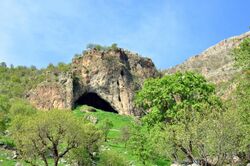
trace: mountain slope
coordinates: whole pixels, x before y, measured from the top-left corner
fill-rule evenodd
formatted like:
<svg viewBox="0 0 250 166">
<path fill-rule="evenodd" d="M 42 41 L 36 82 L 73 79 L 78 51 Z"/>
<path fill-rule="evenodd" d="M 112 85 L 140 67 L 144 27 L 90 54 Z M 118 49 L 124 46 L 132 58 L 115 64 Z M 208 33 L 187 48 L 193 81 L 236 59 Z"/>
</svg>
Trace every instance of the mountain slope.
<svg viewBox="0 0 250 166">
<path fill-rule="evenodd" d="M 242 40 L 248 37 L 250 37 L 250 31 L 241 35 L 232 37 L 224 40 L 211 47 L 207 49 L 201 53 L 190 58 L 183 63 L 167 70 L 166 69 L 166 73 L 173 73 L 177 71 L 187 71 L 191 70 L 194 71 L 199 72 L 205 76 L 208 79 L 215 83 L 219 83 L 230 79 L 232 74 L 234 74 L 236 71 L 233 66 L 233 59 L 230 53 L 230 51 L 234 48 L 239 45 Z"/>
<path fill-rule="evenodd" d="M 219 89 L 219 93 L 224 97 L 227 97 L 231 91 L 230 89 L 234 89 L 234 85 L 230 82 L 234 79 L 238 72 L 234 67 L 234 62 L 233 58 L 231 54 L 232 49 L 238 46 L 241 42 L 243 40 L 246 38 L 250 37 L 250 30 L 249 32 L 223 40 L 215 45 L 207 49 L 201 53 L 190 58 L 181 64 L 169 69 L 165 70 L 163 74 L 169 74 L 174 73 L 178 71 L 193 71 L 198 72 L 205 76 L 208 80 L 218 85 Z"/>
</svg>

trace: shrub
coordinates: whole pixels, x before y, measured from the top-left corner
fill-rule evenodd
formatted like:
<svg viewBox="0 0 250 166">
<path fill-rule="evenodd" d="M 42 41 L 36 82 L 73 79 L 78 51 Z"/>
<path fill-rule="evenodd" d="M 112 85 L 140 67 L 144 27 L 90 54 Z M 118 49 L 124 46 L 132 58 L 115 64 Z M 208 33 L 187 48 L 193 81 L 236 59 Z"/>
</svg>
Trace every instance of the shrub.
<svg viewBox="0 0 250 166">
<path fill-rule="evenodd" d="M 109 151 L 108 150 L 104 151 L 100 156 L 100 159 L 97 165 L 100 166 L 128 166 L 129 164 L 125 159 L 124 157 L 123 157 L 119 154 L 113 151 Z"/>
</svg>

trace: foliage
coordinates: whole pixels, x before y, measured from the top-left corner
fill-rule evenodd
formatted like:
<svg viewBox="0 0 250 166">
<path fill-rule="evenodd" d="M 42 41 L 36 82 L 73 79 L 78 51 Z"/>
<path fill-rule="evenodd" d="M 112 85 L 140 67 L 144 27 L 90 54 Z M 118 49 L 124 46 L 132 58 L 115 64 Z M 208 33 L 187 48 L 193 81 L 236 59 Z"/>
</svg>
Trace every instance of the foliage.
<svg viewBox="0 0 250 166">
<path fill-rule="evenodd" d="M 58 75 L 60 74 L 58 73 L 64 73 L 69 72 L 71 68 L 71 64 L 67 64 L 62 62 L 59 62 L 56 66 L 51 63 L 47 66 L 46 71 L 48 71 L 53 74 Z"/>
<path fill-rule="evenodd" d="M 9 101 L 9 98 L 3 95 L 0 95 L 0 133 L 2 133 L 7 129 L 8 125 L 12 119 L 13 120 L 16 116 L 27 116 L 32 115 L 36 113 L 36 109 L 23 99 L 10 99 Z"/>
<path fill-rule="evenodd" d="M 41 112 L 32 116 L 26 117 L 20 117 L 15 119 L 12 123 L 11 130 L 13 140 L 14 139 L 18 149 L 22 158 L 32 163 L 36 163 L 37 159 L 39 158 L 44 161 L 44 165 L 48 165 L 49 154 L 51 154 L 54 161 L 54 165 L 58 165 L 59 160 L 67 155 L 70 155 L 73 150 L 83 148 L 88 152 L 89 158 L 96 151 L 99 139 L 100 133 L 92 124 L 86 123 L 75 117 L 70 112 L 53 110 L 45 113 Z"/>
<path fill-rule="evenodd" d="M 131 137 L 129 139 L 128 146 L 131 150 L 133 154 L 137 156 L 140 161 L 145 165 L 147 162 L 151 157 L 151 152 L 152 152 L 149 145 L 151 144 L 149 143 L 147 133 L 143 127 L 139 125 L 134 125 L 131 132 L 132 132 Z"/>
<path fill-rule="evenodd" d="M 76 59 L 81 57 L 83 55 L 79 54 L 75 54 L 74 57 Z M 83 54 L 84 56 L 84 51 Z"/>
<path fill-rule="evenodd" d="M 149 134 L 153 132 L 147 141 L 154 145 L 151 150 L 157 147 L 159 156 L 165 155 L 166 157 L 179 162 L 187 158 L 190 163 L 198 162 L 201 164 L 207 164 L 212 161 L 207 159 L 208 157 L 213 158 L 219 158 L 218 162 L 222 163 L 225 161 L 221 157 L 232 155 L 234 153 L 238 152 L 236 146 L 239 147 L 238 139 L 242 137 L 240 130 L 240 121 L 233 119 L 234 115 L 224 113 L 225 108 L 222 105 L 221 101 L 215 94 L 215 89 L 213 85 L 209 83 L 201 76 L 195 73 L 189 72 L 184 73 L 178 73 L 161 78 L 153 79 L 146 81 L 142 90 L 136 95 L 136 102 L 138 106 L 151 110 L 147 115 L 142 118 L 142 122 L 147 128 Z"/>
<path fill-rule="evenodd" d="M 241 75 L 238 79 L 238 82 L 236 92 L 235 100 L 231 100 L 230 102 L 231 102 L 232 109 L 236 109 L 241 120 L 242 124 L 242 128 L 244 131 L 244 135 L 242 136 L 243 140 L 242 146 L 242 152 L 245 156 L 244 159 L 250 161 L 250 158 L 247 159 L 246 156 L 250 154 L 250 141 L 249 143 L 250 137 L 250 101 L 250 70 L 250 38 L 246 38 L 238 47 L 233 50 L 233 55 L 235 59 L 235 64 L 240 70 L 241 68 Z"/>
<path fill-rule="evenodd" d="M 86 48 L 89 50 L 96 49 L 94 50 L 101 51 L 118 51 L 119 49 L 117 44 L 115 43 L 114 43 L 110 46 L 104 46 L 97 44 L 89 43 Z"/>
<path fill-rule="evenodd" d="M 250 67 L 250 38 L 245 38 L 247 39 L 243 40 L 239 46 L 232 51 L 234 52 L 232 52 L 235 59 L 235 65 L 240 68 L 244 70 L 248 70 L 249 73 Z"/>
<path fill-rule="evenodd" d="M 138 160 L 142 162 L 143 165 L 151 165 L 157 163 L 162 159 L 163 165 L 169 165 L 168 160 L 166 160 L 166 156 L 165 151 L 166 149 L 164 141 L 165 141 L 165 136 L 163 132 L 162 131 L 163 126 L 160 125 L 160 124 L 153 126 L 149 131 L 148 126 L 147 126 L 136 123 L 130 129 L 130 136 L 128 140 L 128 147 L 131 151 L 138 159 Z"/>
<path fill-rule="evenodd" d="M 29 102 L 23 99 L 12 99 L 16 102 L 13 102 L 9 110 L 9 117 L 11 118 L 15 118 L 17 116 L 30 116 L 36 113 L 37 110 L 31 105 L 29 104 L 31 103 L 27 103 Z"/>
<path fill-rule="evenodd" d="M 68 159 L 69 163 L 73 165 L 77 163 L 80 166 L 91 166 L 93 165 L 93 161 L 95 156 L 91 155 L 93 154 L 90 155 L 85 147 L 78 147 L 80 148 L 72 149 L 73 150 L 69 153 L 71 154 L 67 156 L 67 161 Z"/>
<path fill-rule="evenodd" d="M 104 142 L 101 146 L 105 148 L 103 149 L 109 150 L 119 155 L 127 160 L 132 165 L 136 165 L 141 166 L 142 162 L 133 150 L 137 150 L 131 147 L 134 147 L 130 145 L 130 137 L 136 133 L 137 133 L 137 130 L 132 127 L 135 121 L 133 117 L 129 116 L 121 115 L 109 112 L 107 112 L 97 109 L 97 111 L 95 112 L 88 113 L 86 114 L 89 114 L 98 118 L 98 122 L 97 126 L 101 124 L 108 119 L 113 123 L 113 127 L 110 130 L 108 134 L 108 142 Z M 144 162 L 153 165 L 157 163 L 157 165 L 161 166 L 165 166 L 169 165 L 168 161 L 163 160 L 159 162 L 163 162 L 158 164 L 159 160 L 155 161 L 156 162 L 152 161 L 151 157 L 146 159 L 145 160 Z M 89 106 L 82 106 L 77 108 L 74 112 L 74 114 L 78 117 L 83 117 L 86 113 L 81 112 L 81 110 Z M 146 146 L 150 148 L 152 147 L 149 142 Z M 147 133 L 141 133 L 146 136 L 148 131 L 142 130 L 146 132 Z M 137 137 L 138 141 L 141 137 Z M 124 136 L 125 134 L 125 138 L 123 138 Z M 136 142 L 133 143 L 136 144 Z"/>
<path fill-rule="evenodd" d="M 6 68 L 7 66 L 5 62 L 1 62 L 0 65 L 0 67 Z"/>
<path fill-rule="evenodd" d="M 196 126 L 199 132 L 197 138 L 196 143 L 199 148 L 198 150 L 199 154 L 205 159 L 215 160 L 212 162 L 217 164 L 215 165 L 223 165 L 227 162 L 233 163 L 233 157 L 241 151 L 242 139 L 244 134 L 244 130 L 242 127 L 242 122 L 239 115 L 237 111 L 233 110 L 228 110 L 221 115 L 214 112 L 206 119 L 204 119 L 202 123 Z M 209 156 L 210 158 L 205 157 Z"/>
<path fill-rule="evenodd" d="M 125 160 L 126 159 L 117 153 L 113 151 L 105 150 L 107 151 L 102 152 L 100 156 L 100 160 L 99 160 L 97 165 L 100 166 L 129 166 L 129 163 Z"/>
<path fill-rule="evenodd" d="M 19 97 L 20 98 L 24 97 L 27 92 L 31 89 L 37 86 L 37 84 L 38 84 L 44 80 L 45 80 L 44 70 L 39 70 L 33 67 L 28 68 L 28 67 L 21 66 L 13 67 L 13 66 L 9 68 L 9 67 L 0 66 L 0 94 L 3 94 L 10 98 L 15 98 Z"/>
<path fill-rule="evenodd" d="M 126 126 L 122 128 L 121 131 L 121 139 L 119 139 L 123 142 L 124 142 L 126 148 L 127 144 L 127 143 L 131 136 L 131 132 L 129 127 L 127 126 Z"/>
<path fill-rule="evenodd" d="M 106 119 L 99 124 L 99 128 L 100 128 L 103 134 L 105 142 L 107 141 L 107 137 L 109 133 L 111 128 L 113 127 L 113 123 L 108 119 Z"/>
<path fill-rule="evenodd" d="M 118 45 L 115 43 L 113 43 L 110 47 L 111 50 L 117 51 L 118 49 Z"/>
<path fill-rule="evenodd" d="M 190 122 L 188 127 L 181 123 L 177 124 L 166 124 L 164 128 L 159 132 L 155 138 L 159 141 L 154 141 L 156 147 L 161 154 L 159 155 L 164 155 L 168 158 L 178 162 L 182 162 L 188 158 L 190 163 L 196 162 L 202 165 L 208 164 L 217 165 L 222 165 L 233 162 L 233 157 L 240 152 L 244 130 L 242 127 L 242 123 L 237 112 L 229 110 L 222 113 L 214 111 L 205 118 L 197 118 L 192 122 Z"/>
<path fill-rule="evenodd" d="M 239 47 L 233 50 L 233 54 L 235 58 L 235 62 L 236 66 L 242 69 L 242 74 L 237 87 L 237 103 L 236 103 L 239 110 L 241 110 L 245 117 L 243 117 L 243 121 L 248 122 L 246 123 L 250 124 L 250 115 L 249 111 L 250 105 L 249 101 L 250 99 L 250 57 L 250 38 L 246 38 L 239 46 Z"/>
<path fill-rule="evenodd" d="M 168 75 L 162 78 L 150 79 L 145 82 L 142 90 L 137 93 L 135 103 L 136 101 L 137 106 L 141 107 L 145 109 L 151 109 L 151 111 L 148 115 L 143 118 L 144 123 L 146 123 L 150 126 L 152 126 L 156 123 L 161 122 L 166 122 L 173 123 L 183 121 L 183 123 L 187 123 L 193 119 L 195 114 L 205 114 L 214 109 L 221 106 L 219 99 L 215 95 L 215 89 L 213 85 L 207 82 L 206 82 L 205 78 L 198 74 L 190 72 L 184 73 L 177 73 L 172 75 Z"/>
<path fill-rule="evenodd" d="M 10 106 L 10 104 L 9 100 L 6 96 L 2 95 L 0 95 L 0 135 L 6 130 L 7 124 L 9 120 L 8 115 L 9 110 Z"/>
</svg>

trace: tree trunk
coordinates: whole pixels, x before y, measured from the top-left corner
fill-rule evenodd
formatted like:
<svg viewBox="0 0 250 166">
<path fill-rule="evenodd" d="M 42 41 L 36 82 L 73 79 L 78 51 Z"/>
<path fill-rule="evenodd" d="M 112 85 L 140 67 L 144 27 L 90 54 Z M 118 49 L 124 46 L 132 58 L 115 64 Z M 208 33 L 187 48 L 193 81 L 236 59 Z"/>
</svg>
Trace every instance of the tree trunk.
<svg viewBox="0 0 250 166">
<path fill-rule="evenodd" d="M 203 159 L 201 160 L 200 161 L 200 165 L 205 166 L 216 166 L 214 164 L 210 163 L 207 161 Z"/>
<path fill-rule="evenodd" d="M 44 160 L 45 166 L 48 166 L 48 163 L 46 158 L 44 157 L 42 157 L 43 162 Z"/>
<path fill-rule="evenodd" d="M 54 166 L 58 166 L 59 158 L 57 157 L 55 158 L 54 159 Z"/>
<path fill-rule="evenodd" d="M 180 149 L 181 149 L 184 154 L 186 154 L 187 158 L 189 159 L 191 163 L 194 163 L 194 158 L 192 154 L 186 149 L 181 145 L 178 145 Z"/>
</svg>

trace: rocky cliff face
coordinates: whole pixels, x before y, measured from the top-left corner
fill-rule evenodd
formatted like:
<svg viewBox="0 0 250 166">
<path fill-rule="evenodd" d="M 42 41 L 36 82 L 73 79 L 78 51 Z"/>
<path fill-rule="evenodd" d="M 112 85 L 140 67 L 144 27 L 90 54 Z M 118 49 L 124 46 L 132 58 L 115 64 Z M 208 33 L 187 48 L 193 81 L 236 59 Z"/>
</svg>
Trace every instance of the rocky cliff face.
<svg viewBox="0 0 250 166">
<path fill-rule="evenodd" d="M 141 114 L 140 110 L 135 109 L 133 101 L 135 93 L 142 85 L 143 81 L 147 78 L 157 76 L 157 71 L 151 59 L 141 57 L 136 54 L 121 49 L 104 51 L 98 51 L 94 49 L 87 51 L 81 56 L 73 59 L 72 64 L 72 70 L 67 74 L 62 74 L 56 79 L 49 82 L 47 81 L 42 83 L 36 88 L 30 91 L 28 95 L 28 98 L 36 107 L 49 110 L 54 108 L 65 109 L 70 109 L 74 108 L 82 97 L 88 93 L 95 94 L 110 105 L 115 110 L 120 114 L 133 115 L 139 115 Z"/>
<path fill-rule="evenodd" d="M 73 87 L 73 80 L 71 74 L 67 73 L 68 74 L 62 73 L 55 79 L 48 79 L 40 84 L 34 89 L 29 92 L 26 97 L 28 98 L 30 102 L 38 108 L 41 109 L 54 109 L 52 108 L 65 109 L 70 108 L 72 107 L 73 97 L 73 91 L 72 93 Z"/>
<path fill-rule="evenodd" d="M 241 35 L 232 37 L 224 40 L 213 46 L 207 49 L 203 52 L 197 55 L 190 58 L 183 63 L 165 71 L 165 74 L 168 74 L 173 73 L 179 71 L 193 71 L 198 72 L 205 76 L 206 78 L 219 86 L 219 91 L 221 91 L 223 86 L 223 92 L 218 92 L 224 97 L 228 96 L 227 92 L 228 93 L 235 87 L 232 83 L 231 85 L 230 82 L 238 71 L 234 68 L 233 64 L 234 64 L 233 58 L 231 54 L 232 49 L 238 46 L 243 39 L 250 37 L 250 31 Z"/>
</svg>

